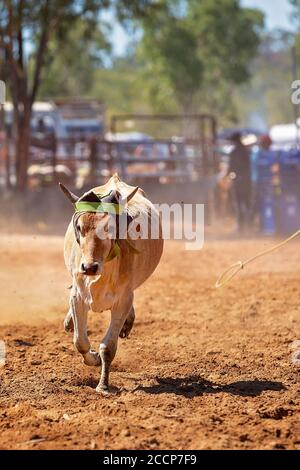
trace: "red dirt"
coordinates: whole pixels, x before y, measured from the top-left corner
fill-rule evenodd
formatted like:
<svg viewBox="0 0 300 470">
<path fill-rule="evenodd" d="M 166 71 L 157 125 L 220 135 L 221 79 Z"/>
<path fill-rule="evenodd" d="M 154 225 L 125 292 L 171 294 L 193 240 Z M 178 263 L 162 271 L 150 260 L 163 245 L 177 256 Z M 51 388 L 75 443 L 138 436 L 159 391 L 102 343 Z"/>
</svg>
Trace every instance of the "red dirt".
<svg viewBox="0 0 300 470">
<path fill-rule="evenodd" d="M 183 243 L 167 242 L 162 261 L 154 275 L 136 294 L 137 319 L 129 340 L 120 340 L 110 382 L 120 390 L 116 396 L 104 397 L 95 392 L 100 370 L 85 366 L 79 354 L 74 351 L 71 336 L 63 332 L 62 323 L 67 307 L 69 279 L 63 264 L 61 237 L 6 236 L 2 235 L 0 249 L 0 338 L 6 342 L 7 362 L 0 370 L 0 448 L 5 449 L 220 449 L 300 449 L 299 399 L 300 395 L 299 367 L 292 362 L 292 342 L 300 338 L 299 297 L 300 259 L 299 245 L 295 243 L 251 266 L 224 288 L 215 291 L 213 285 L 219 273 L 235 260 L 249 256 L 271 244 L 265 240 L 208 242 L 201 252 L 185 252 Z M 109 318 L 106 314 L 90 314 L 89 325 L 91 342 L 96 349 Z"/>
</svg>

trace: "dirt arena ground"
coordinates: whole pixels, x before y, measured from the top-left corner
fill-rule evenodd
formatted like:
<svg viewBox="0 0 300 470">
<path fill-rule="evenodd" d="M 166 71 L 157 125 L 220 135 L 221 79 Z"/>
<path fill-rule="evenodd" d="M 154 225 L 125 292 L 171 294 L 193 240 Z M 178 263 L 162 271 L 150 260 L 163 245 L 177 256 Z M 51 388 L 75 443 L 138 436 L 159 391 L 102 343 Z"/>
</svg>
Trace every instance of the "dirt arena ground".
<svg viewBox="0 0 300 470">
<path fill-rule="evenodd" d="M 300 339 L 300 245 L 296 241 L 275 254 L 255 263 L 223 289 L 216 290 L 213 286 L 218 274 L 235 260 L 247 257 L 272 244 L 271 240 L 209 241 L 201 252 L 185 252 L 183 243 L 167 242 L 160 266 L 150 280 L 137 291 L 135 300 L 137 319 L 129 339 L 120 341 L 110 380 L 120 390 L 116 396 L 104 397 L 95 392 L 100 370 L 86 367 L 73 348 L 72 337 L 63 331 L 62 325 L 67 306 L 69 279 L 64 267 L 62 255 L 62 237 L 16 236 L 0 235 L 0 339 L 6 343 L 6 364 L 0 368 L 0 449 L 300 449 L 300 379 L 294 340 Z M 97 348 L 108 320 L 108 314 L 93 314 L 89 318 L 90 337 L 93 347 Z"/>
</svg>

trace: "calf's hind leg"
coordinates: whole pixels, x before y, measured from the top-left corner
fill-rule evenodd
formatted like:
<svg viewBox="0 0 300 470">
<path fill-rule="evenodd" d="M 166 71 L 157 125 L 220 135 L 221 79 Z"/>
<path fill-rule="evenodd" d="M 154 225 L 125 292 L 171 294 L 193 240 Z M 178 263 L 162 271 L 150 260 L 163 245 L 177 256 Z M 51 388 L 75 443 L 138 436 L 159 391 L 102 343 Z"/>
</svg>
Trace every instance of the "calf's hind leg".
<svg viewBox="0 0 300 470">
<path fill-rule="evenodd" d="M 64 328 L 65 332 L 72 332 L 74 331 L 74 327 L 72 315 L 72 310 L 71 308 L 65 317 L 64 322 Z"/>
<path fill-rule="evenodd" d="M 129 335 L 132 329 L 135 319 L 135 311 L 133 305 L 132 305 L 124 324 L 119 335 L 121 339 L 122 338 L 127 338 Z"/>
</svg>

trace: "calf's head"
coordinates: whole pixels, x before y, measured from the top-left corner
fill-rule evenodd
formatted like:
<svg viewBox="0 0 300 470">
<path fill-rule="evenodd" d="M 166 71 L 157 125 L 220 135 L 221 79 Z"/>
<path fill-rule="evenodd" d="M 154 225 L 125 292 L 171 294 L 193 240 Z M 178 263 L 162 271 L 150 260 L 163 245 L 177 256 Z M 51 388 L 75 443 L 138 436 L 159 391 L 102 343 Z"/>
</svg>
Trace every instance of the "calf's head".
<svg viewBox="0 0 300 470">
<path fill-rule="evenodd" d="M 80 273 L 89 276 L 93 276 L 101 274 L 105 262 L 109 260 L 116 241 L 124 235 L 123 230 L 127 230 L 128 226 L 132 220 L 125 210 L 126 204 L 130 201 L 137 191 L 138 187 L 133 189 L 126 198 L 122 198 L 121 194 L 116 190 L 112 190 L 108 195 L 102 197 L 91 191 L 85 194 L 81 198 L 76 196 L 60 183 L 60 187 L 64 193 L 73 204 L 76 211 L 73 217 L 73 224 L 76 241 L 80 245 L 82 256 L 81 255 Z"/>
</svg>

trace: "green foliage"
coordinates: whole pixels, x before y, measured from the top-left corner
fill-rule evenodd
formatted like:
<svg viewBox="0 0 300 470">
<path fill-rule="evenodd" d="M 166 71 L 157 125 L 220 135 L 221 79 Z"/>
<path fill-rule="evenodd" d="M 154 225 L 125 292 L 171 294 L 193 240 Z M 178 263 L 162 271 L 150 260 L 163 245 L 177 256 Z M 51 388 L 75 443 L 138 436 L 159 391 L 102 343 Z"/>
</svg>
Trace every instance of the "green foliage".
<svg viewBox="0 0 300 470">
<path fill-rule="evenodd" d="M 191 0 L 189 3 L 190 7 L 188 12 L 192 28 L 198 40 L 199 54 L 205 66 L 206 74 L 206 80 L 217 79 L 221 79 L 230 83 L 237 84 L 245 82 L 249 77 L 249 65 L 255 56 L 260 41 L 259 33 L 263 26 L 263 16 L 260 11 L 241 8 L 239 0 L 218 0 L 218 2 Z"/>
<path fill-rule="evenodd" d="M 260 49 L 251 69 L 252 77 L 249 83 L 239 88 L 235 92 L 235 100 L 241 123 L 245 125 L 249 124 L 249 116 L 258 116 L 259 120 L 263 120 L 268 127 L 275 124 L 292 122 L 294 118 L 291 100 L 291 84 L 293 80 L 292 69 L 291 44 L 291 39 L 290 35 L 280 31 L 276 31 L 264 35 Z"/>
<path fill-rule="evenodd" d="M 298 28 L 300 28 L 300 0 L 289 0 L 289 2 L 293 7 L 293 12 L 291 16 L 291 19 Z"/>
<path fill-rule="evenodd" d="M 163 84 L 168 85 L 182 107 L 187 108 L 191 103 L 192 98 L 197 91 L 202 80 L 203 72 L 203 63 L 198 57 L 198 50 L 197 39 L 186 18 L 175 18 L 165 14 L 160 20 L 150 26 L 146 25 L 144 36 L 140 52 L 140 57 L 148 61 L 148 70 L 151 75 L 153 80 L 161 80 L 158 86 L 163 88 Z"/>
<path fill-rule="evenodd" d="M 96 79 L 96 72 L 104 63 L 107 55 L 110 51 L 110 46 L 106 38 L 108 36 L 105 25 L 101 23 L 97 25 L 97 28 L 90 28 L 90 23 L 84 20 L 79 20 L 74 24 L 73 28 L 68 30 L 63 40 L 56 38 L 50 42 L 47 54 L 45 60 L 46 64 L 44 76 L 40 88 L 39 96 L 44 97 L 83 96 L 89 93 Z"/>
<path fill-rule="evenodd" d="M 179 8 L 181 2 L 167 2 L 167 9 L 152 21 L 144 21 L 144 35 L 139 51 L 139 55 L 147 63 L 148 73 L 152 75 L 152 86 L 150 91 L 155 92 L 156 101 L 162 101 L 158 94 L 165 93 L 169 87 L 169 93 L 177 103 L 180 109 L 185 111 L 198 110 L 199 102 L 205 107 L 213 105 L 215 110 L 224 110 L 224 101 L 228 99 L 232 85 L 237 85 L 249 80 L 249 65 L 256 54 L 259 43 L 259 33 L 263 27 L 263 15 L 258 10 L 242 9 L 238 0 L 221 0 L 214 2 L 207 0 L 198 1 L 191 0 L 185 3 L 185 7 Z"/>
<path fill-rule="evenodd" d="M 114 61 L 112 67 L 98 69 L 95 73 L 95 78 L 93 86 L 90 91 L 91 96 L 95 97 L 105 103 L 108 109 L 109 114 L 120 113 L 129 113 L 134 112 L 138 109 L 146 111 L 148 110 L 144 107 L 143 109 L 143 85 L 140 80 L 138 66 L 129 57 L 127 60 L 123 58 Z"/>
</svg>

